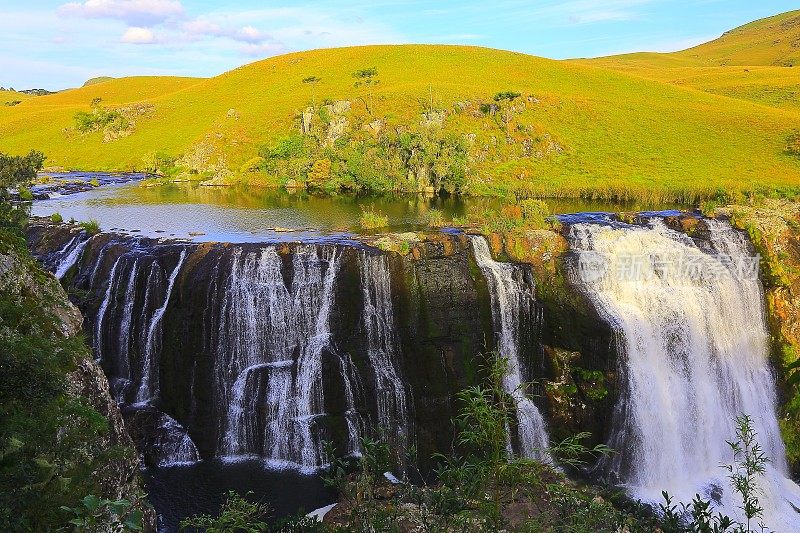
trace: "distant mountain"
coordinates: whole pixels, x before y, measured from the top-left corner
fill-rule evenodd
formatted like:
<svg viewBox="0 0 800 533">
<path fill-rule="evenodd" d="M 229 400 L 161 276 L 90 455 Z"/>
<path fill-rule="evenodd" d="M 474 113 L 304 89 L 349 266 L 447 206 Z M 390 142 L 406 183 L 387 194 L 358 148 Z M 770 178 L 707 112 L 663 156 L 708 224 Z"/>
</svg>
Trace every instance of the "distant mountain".
<svg viewBox="0 0 800 533">
<path fill-rule="evenodd" d="M 719 38 L 683 51 L 668 53 L 636 53 L 574 61 L 581 63 L 620 71 L 685 87 L 691 87 L 711 93 L 754 102 L 767 106 L 800 111 L 800 68 L 792 68 L 800 58 L 800 9 L 759 20 L 728 31 Z"/>
</svg>

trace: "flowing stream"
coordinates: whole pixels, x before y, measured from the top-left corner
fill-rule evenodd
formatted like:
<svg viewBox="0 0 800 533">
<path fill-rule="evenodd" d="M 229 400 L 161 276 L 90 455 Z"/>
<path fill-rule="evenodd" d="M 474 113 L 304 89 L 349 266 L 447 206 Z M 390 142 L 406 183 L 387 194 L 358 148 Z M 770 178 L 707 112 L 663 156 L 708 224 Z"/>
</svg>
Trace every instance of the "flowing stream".
<svg viewBox="0 0 800 533">
<path fill-rule="evenodd" d="M 732 452 L 726 441 L 735 440 L 735 418 L 743 414 L 751 416 L 758 440 L 770 460 L 765 475 L 758 478 L 760 504 L 764 509 L 764 523 L 774 531 L 800 531 L 800 488 L 790 481 L 776 415 L 775 381 L 768 360 L 768 338 L 762 290 L 746 239 L 725 223 L 709 220 L 710 242 L 699 241 L 667 228 L 661 220 L 653 218 L 648 227 L 623 225 L 577 224 L 570 228 L 570 243 L 577 256 L 571 276 L 616 333 L 624 391 L 617 404 L 610 445 L 617 452 L 599 465 L 611 479 L 620 481 L 633 496 L 649 502 L 662 502 L 661 491 L 666 489 L 678 502 L 689 503 L 696 493 L 712 501 L 720 512 L 744 522 L 741 498 L 732 489 L 723 466 L 732 462 Z"/>
</svg>

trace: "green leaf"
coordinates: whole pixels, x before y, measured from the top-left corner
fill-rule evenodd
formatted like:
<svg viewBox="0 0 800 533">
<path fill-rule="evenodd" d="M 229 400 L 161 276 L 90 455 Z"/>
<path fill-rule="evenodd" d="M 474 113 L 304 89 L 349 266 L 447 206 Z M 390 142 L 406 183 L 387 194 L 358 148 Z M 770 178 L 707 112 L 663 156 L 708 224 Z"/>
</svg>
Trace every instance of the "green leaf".
<svg viewBox="0 0 800 533">
<path fill-rule="evenodd" d="M 127 516 L 123 524 L 127 530 L 140 531 L 142 530 L 143 513 L 139 510 L 134 510 Z"/>
<path fill-rule="evenodd" d="M 96 496 L 92 495 L 87 495 L 82 500 L 83 504 L 87 510 L 92 511 L 96 510 L 101 503 L 101 499 Z"/>
<path fill-rule="evenodd" d="M 110 508 L 113 514 L 117 516 L 121 516 L 131 505 L 129 501 L 124 499 L 113 501 L 109 501 L 107 504 Z"/>
</svg>

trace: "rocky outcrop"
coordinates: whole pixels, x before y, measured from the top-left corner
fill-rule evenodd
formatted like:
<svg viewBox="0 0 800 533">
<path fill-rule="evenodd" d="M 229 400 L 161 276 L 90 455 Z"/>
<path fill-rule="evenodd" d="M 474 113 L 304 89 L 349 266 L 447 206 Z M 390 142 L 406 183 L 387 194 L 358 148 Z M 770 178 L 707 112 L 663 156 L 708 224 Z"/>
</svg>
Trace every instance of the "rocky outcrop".
<svg viewBox="0 0 800 533">
<path fill-rule="evenodd" d="M 772 345 L 772 361 L 776 368 L 781 400 L 781 412 L 780 423 L 790 465 L 794 476 L 800 476 L 800 203 L 773 199 L 759 199 L 744 205 L 735 205 L 717 209 L 715 215 L 730 218 L 732 224 L 748 233 L 751 242 L 760 256 L 762 280 L 766 293 L 767 315 Z"/>
<path fill-rule="evenodd" d="M 111 396 L 106 376 L 92 358 L 82 339 L 82 316 L 53 276 L 43 271 L 12 232 L 0 231 L 0 300 L 4 304 L 0 319 L 0 343 L 20 349 L 34 344 L 40 368 L 30 370 L 29 378 L 33 402 L 40 402 L 51 393 L 41 388 L 51 387 L 63 395 L 62 401 L 54 397 L 55 404 L 46 408 L 49 412 L 39 421 L 44 428 L 52 421 L 60 426 L 53 428 L 57 437 L 41 449 L 41 443 L 26 442 L 25 430 L 17 427 L 15 437 L 20 443 L 18 465 L 30 460 L 39 465 L 51 464 L 49 472 L 35 488 L 45 494 L 50 494 L 48 503 L 57 506 L 59 502 L 76 505 L 84 494 L 70 492 L 85 490 L 101 498 L 128 500 L 145 515 L 145 527 L 154 525 L 154 515 L 143 498 L 143 492 L 138 475 L 140 465 L 131 440 L 126 431 L 120 411 Z M 20 368 L 28 364 L 24 353 L 3 355 L 4 389 Z M 58 516 L 50 516 L 46 508 L 34 509 L 25 520 L 40 527 L 58 526 Z M 16 407 L 10 405 L 3 410 L 5 416 L 14 416 Z M 29 309 L 24 317 L 15 316 L 14 309 Z M 65 374 L 33 374 L 66 369 Z M 20 412 L 18 417 L 35 416 L 35 411 L 26 415 Z M 19 408 L 36 409 L 35 404 Z M 63 494 L 56 486 L 65 487 Z"/>
<path fill-rule="evenodd" d="M 486 355 L 496 347 L 489 286 L 475 259 L 468 235 L 454 231 L 367 236 L 356 241 L 314 245 L 288 244 L 272 245 L 282 260 L 281 276 L 287 290 L 294 291 L 298 257 L 316 254 L 324 262 L 335 255 L 337 268 L 331 311 L 331 337 L 320 357 L 324 413 L 314 417 L 321 436 L 344 454 L 351 447 L 353 410 L 372 428 L 380 416 L 381 397 L 388 393 L 377 384 L 364 325 L 364 253 L 386 256 L 395 347 L 393 359 L 408 395 L 408 410 L 419 465 L 424 472 L 433 468 L 432 455 L 452 452 L 456 436 L 451 421 L 458 412 L 456 393 L 485 379 Z M 147 337 L 149 319 L 164 302 L 170 274 L 180 266 L 160 324 L 157 370 L 158 393 L 144 413 L 135 408 L 126 411 L 147 464 L 157 464 L 163 460 L 162 451 L 182 442 L 180 434 L 164 430 L 164 416 L 187 431 L 200 456 L 206 458 L 225 453 L 225 421 L 230 415 L 226 391 L 234 389 L 233 377 L 221 377 L 222 359 L 238 348 L 221 344 L 230 331 L 225 318 L 232 273 L 245 257 L 256 257 L 271 245 L 161 241 L 102 233 L 90 238 L 80 259 L 63 279 L 88 318 L 84 326 L 96 349 L 103 350 L 103 366 L 119 402 L 135 404 L 144 352 L 141 339 Z M 589 430 L 599 442 L 606 434 L 614 390 L 616 363 L 609 331 L 573 289 L 564 273 L 565 241 L 556 231 L 537 230 L 517 235 L 495 236 L 489 239 L 499 260 L 511 261 L 535 291 L 538 303 L 520 315 L 519 356 L 522 374 L 540 410 L 548 415 L 552 434 L 558 438 Z M 65 225 L 39 224 L 29 229 L 29 241 L 36 255 L 53 270 L 79 230 Z M 264 387 L 274 365 L 255 368 L 244 387 Z M 259 335 L 268 330 L 255 326 L 255 330 L 239 330 L 238 335 Z M 257 454 L 264 445 L 258 440 L 243 445 Z M 256 319 L 269 323 L 267 308 Z M 270 407 L 252 406 L 265 415 Z"/>
</svg>

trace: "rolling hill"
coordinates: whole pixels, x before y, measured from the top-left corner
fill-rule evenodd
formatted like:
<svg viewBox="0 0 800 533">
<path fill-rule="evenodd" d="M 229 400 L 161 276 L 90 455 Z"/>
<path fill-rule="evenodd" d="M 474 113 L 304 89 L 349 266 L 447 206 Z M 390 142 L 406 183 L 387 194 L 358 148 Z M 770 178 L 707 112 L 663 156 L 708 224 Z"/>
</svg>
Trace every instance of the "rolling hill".
<svg viewBox="0 0 800 533">
<path fill-rule="evenodd" d="M 800 9 L 756 21 L 728 31 L 719 38 L 686 50 L 670 53 L 636 53 L 577 61 L 652 79 L 781 108 L 800 109 L 800 69 L 791 68 L 800 61 Z"/>
<path fill-rule="evenodd" d="M 322 139 L 314 157 L 350 166 L 351 160 L 340 161 L 346 142 L 364 144 L 367 131 L 375 137 L 371 150 L 379 150 L 387 132 L 428 132 L 432 127 L 463 140 L 469 152 L 463 191 L 475 194 L 508 194 L 520 191 L 531 195 L 696 200 L 726 191 L 791 190 L 800 187 L 800 158 L 786 153 L 787 138 L 800 124 L 797 102 L 790 97 L 798 80 L 791 68 L 768 66 L 744 69 L 708 65 L 742 59 L 747 42 L 753 42 L 753 58 L 767 65 L 790 58 L 789 48 L 767 57 L 762 38 L 777 24 L 788 37 L 795 33 L 797 12 L 739 28 L 716 41 L 676 55 L 639 55 L 583 61 L 555 61 L 513 52 L 473 47 L 429 45 L 373 46 L 318 50 L 291 54 L 259 61 L 209 79 L 153 77 L 115 78 L 0 108 L 0 151 L 21 153 L 33 148 L 45 151 L 50 165 L 89 170 L 143 169 L 144 161 L 156 151 L 174 157 L 190 154 L 232 171 L 216 181 L 271 181 L 255 173 L 238 174 L 241 165 L 257 156 L 260 148 L 303 130 L 303 113 L 314 101 L 320 103 L 308 117 L 330 134 L 332 120 L 347 131 L 329 143 Z M 83 133 L 76 129 L 76 112 L 89 112 L 98 97 L 104 110 L 121 110 L 128 128 L 120 136 L 101 131 Z M 353 71 L 376 67 L 378 85 L 358 84 Z M 495 101 L 495 94 L 506 92 L 521 95 L 506 105 Z M 322 79 L 314 85 L 302 81 L 312 76 Z M 333 117 L 324 109 L 346 109 Z M 302 171 L 311 172 L 313 157 Z"/>
</svg>

